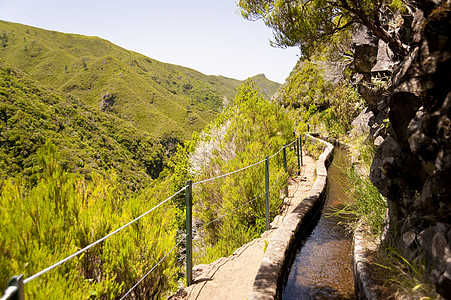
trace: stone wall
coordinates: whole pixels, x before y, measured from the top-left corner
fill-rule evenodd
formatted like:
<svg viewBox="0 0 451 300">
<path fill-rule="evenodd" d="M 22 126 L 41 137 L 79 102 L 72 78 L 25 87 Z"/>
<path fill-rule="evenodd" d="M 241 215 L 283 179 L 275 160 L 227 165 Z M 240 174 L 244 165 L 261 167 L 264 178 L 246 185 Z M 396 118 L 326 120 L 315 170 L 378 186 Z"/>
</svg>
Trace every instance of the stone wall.
<svg viewBox="0 0 451 300">
<path fill-rule="evenodd" d="M 410 2 L 413 16 L 404 17 L 404 27 L 399 30 L 409 48 L 409 54 L 397 62 L 392 61 L 392 66 L 385 61 L 379 65 L 377 50 L 369 50 L 356 44 L 356 49 L 361 48 L 375 59 L 365 58 L 371 65 L 365 67 L 358 64 L 357 71 L 365 71 L 360 78 L 377 75 L 372 71 L 375 66 L 387 73 L 391 74 L 391 85 L 388 95 L 381 93 L 372 94 L 362 88 L 361 90 L 365 98 L 369 98 L 370 109 L 374 115 L 370 119 L 369 134 L 380 143 L 371 167 L 370 176 L 371 180 L 388 200 L 391 238 L 396 247 L 409 261 L 422 263 L 431 280 L 436 284 L 437 292 L 446 298 L 451 298 L 451 110 L 451 0 L 417 0 Z M 380 43 L 368 38 L 367 43 L 377 49 L 381 47 Z M 391 123 L 387 126 L 381 121 L 388 118 Z"/>
</svg>

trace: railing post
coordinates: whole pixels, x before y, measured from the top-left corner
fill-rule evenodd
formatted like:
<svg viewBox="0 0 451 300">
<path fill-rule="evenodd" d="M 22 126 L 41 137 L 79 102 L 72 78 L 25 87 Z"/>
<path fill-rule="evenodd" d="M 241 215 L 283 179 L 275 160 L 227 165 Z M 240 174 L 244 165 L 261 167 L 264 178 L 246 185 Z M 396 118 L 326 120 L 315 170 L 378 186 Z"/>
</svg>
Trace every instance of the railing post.
<svg viewBox="0 0 451 300">
<path fill-rule="evenodd" d="M 286 149 L 286 145 L 284 145 L 283 148 L 283 160 L 285 173 L 288 173 L 287 164 L 287 158 Z M 288 197 L 288 182 L 286 183 L 285 192 L 285 197 Z"/>
<path fill-rule="evenodd" d="M 186 234 L 187 232 L 186 241 L 186 285 L 189 286 L 192 284 L 192 181 L 188 179 L 186 189 Z"/>
<path fill-rule="evenodd" d="M 25 299 L 24 290 L 23 274 L 18 276 L 16 276 L 12 277 L 8 283 L 8 287 L 5 292 L 1 299 L 23 300 Z"/>
<path fill-rule="evenodd" d="M 299 176 L 301 172 L 300 155 L 300 148 L 299 137 L 297 137 L 296 140 L 296 149 L 298 164 L 298 174 Z"/>
<path fill-rule="evenodd" d="M 295 141 L 294 146 L 294 150 L 296 154 L 296 148 L 297 146 Z M 293 133 L 296 140 L 296 134 L 294 130 Z"/>
<path fill-rule="evenodd" d="M 270 229 L 269 218 L 270 218 L 269 211 L 269 156 L 266 156 L 265 161 L 265 185 L 266 195 L 265 199 L 266 217 L 266 230 L 268 230 Z"/>
<path fill-rule="evenodd" d="M 299 149 L 300 153 L 300 156 L 301 166 L 303 166 L 303 160 L 302 145 L 302 137 L 300 134 L 299 139 L 300 151 Z"/>
</svg>

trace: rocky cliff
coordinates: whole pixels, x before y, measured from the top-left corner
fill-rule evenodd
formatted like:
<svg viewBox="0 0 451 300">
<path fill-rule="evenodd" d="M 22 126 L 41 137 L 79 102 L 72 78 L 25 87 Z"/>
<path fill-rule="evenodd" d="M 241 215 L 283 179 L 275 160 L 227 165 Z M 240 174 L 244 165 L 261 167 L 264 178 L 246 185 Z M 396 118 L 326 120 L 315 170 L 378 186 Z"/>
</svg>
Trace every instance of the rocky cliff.
<svg viewBox="0 0 451 300">
<path fill-rule="evenodd" d="M 409 2 L 410 13 L 395 21 L 402 24 L 395 29 L 407 47 L 409 54 L 405 57 L 396 57 L 383 42 L 376 39 L 363 29 L 358 30 L 354 36 L 356 83 L 362 95 L 369 102 L 369 107 L 361 118 L 370 121 L 368 129 L 378 146 L 369 177 L 388 201 L 391 236 L 398 250 L 411 262 L 421 262 L 425 270 L 437 287 L 437 292 L 446 298 L 451 298 L 451 112 L 451 0 L 418 0 Z"/>
</svg>

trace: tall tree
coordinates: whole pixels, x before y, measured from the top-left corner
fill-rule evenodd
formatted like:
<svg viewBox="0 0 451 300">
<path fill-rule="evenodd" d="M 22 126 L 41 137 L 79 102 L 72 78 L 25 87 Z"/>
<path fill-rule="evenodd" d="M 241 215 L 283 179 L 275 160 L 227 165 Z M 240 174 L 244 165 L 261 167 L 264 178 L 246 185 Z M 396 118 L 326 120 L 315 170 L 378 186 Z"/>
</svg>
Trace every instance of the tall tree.
<svg viewBox="0 0 451 300">
<path fill-rule="evenodd" d="M 406 56 L 407 50 L 395 32 L 390 32 L 387 28 L 387 15 L 394 15 L 398 10 L 407 8 L 401 0 L 238 0 L 239 11 L 243 17 L 249 20 L 254 20 L 262 19 L 268 27 L 273 28 L 275 41 L 272 41 L 273 45 L 281 47 L 294 46 L 299 46 L 304 55 L 309 56 L 318 44 L 326 42 L 328 38 L 354 24 L 362 24 L 369 28 L 374 35 L 386 42 L 394 53 L 400 56 Z"/>
</svg>

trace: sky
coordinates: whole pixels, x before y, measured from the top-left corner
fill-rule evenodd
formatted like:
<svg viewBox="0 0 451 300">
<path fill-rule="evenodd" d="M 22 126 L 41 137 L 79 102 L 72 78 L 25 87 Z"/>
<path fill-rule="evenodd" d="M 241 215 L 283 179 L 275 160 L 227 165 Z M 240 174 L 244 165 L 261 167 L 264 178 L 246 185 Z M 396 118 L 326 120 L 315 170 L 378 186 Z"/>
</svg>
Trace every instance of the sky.
<svg viewBox="0 0 451 300">
<path fill-rule="evenodd" d="M 241 80 L 263 73 L 270 80 L 283 83 L 295 65 L 301 50 L 297 47 L 284 49 L 271 47 L 272 31 L 261 21 L 252 22 L 244 19 L 237 12 L 236 0 L 107 0 L 52 0 L 0 0 L 0 19 L 55 31 L 101 37 L 126 49 L 134 51 L 160 61 L 189 67 L 208 75 L 220 75 Z"/>
</svg>

